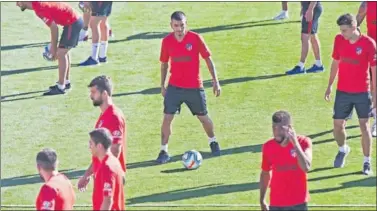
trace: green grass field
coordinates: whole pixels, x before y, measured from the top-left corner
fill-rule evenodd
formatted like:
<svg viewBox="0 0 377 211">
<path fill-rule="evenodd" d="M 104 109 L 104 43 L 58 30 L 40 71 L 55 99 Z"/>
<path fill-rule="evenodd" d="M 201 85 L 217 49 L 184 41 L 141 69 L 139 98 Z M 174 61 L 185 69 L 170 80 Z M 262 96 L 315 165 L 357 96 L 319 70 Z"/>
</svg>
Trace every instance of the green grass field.
<svg viewBox="0 0 377 211">
<path fill-rule="evenodd" d="M 92 106 L 87 85 L 93 77 L 103 74 L 111 76 L 115 84 L 115 102 L 123 111 L 127 118 L 128 132 L 128 170 L 126 190 L 127 206 L 138 206 L 152 204 L 173 204 L 178 205 L 197 204 L 197 208 L 183 207 L 162 207 L 154 209 L 193 209 L 197 210 L 214 209 L 259 209 L 248 207 L 231 207 L 233 204 L 259 204 L 259 179 L 262 144 L 271 137 L 271 114 L 278 109 L 286 109 L 292 113 L 298 133 L 310 136 L 313 141 L 313 170 L 309 174 L 309 186 L 311 193 L 311 205 L 372 205 L 376 206 L 376 176 L 367 177 L 360 174 L 363 160 L 360 143 L 360 132 L 355 118 L 348 123 L 349 144 L 352 148 L 346 168 L 333 170 L 332 165 L 337 149 L 332 133 L 332 103 L 326 103 L 323 98 L 327 84 L 329 72 L 288 77 L 281 74 L 298 63 L 300 48 L 300 3 L 289 3 L 290 19 L 282 22 L 269 20 L 280 11 L 280 2 L 259 3 L 255 2 L 233 3 L 218 2 L 206 3 L 164 3 L 160 2 L 128 3 L 114 2 L 111 24 L 115 37 L 110 43 L 108 55 L 110 63 L 92 68 L 73 67 L 71 71 L 73 90 L 63 96 L 41 97 L 42 92 L 57 80 L 57 64 L 45 61 L 42 57 L 43 48 L 50 39 L 49 29 L 30 11 L 22 12 L 12 3 L 1 3 L 1 196 L 1 205 L 33 205 L 41 184 L 35 165 L 36 152 L 45 147 L 51 147 L 57 150 L 60 161 L 60 170 L 70 177 L 75 185 L 90 161 L 90 153 L 88 149 L 88 133 L 93 127 L 100 113 L 99 109 Z M 157 157 L 160 147 L 160 126 L 162 119 L 162 98 L 159 92 L 160 71 L 159 58 L 161 39 L 169 31 L 170 14 L 176 10 L 182 10 L 187 14 L 189 27 L 201 33 L 212 52 L 222 86 L 222 97 L 214 98 L 210 87 L 206 86 L 208 106 L 224 156 L 212 158 L 205 134 L 198 120 L 192 116 L 185 106 L 174 122 L 169 148 L 174 161 L 164 165 L 154 165 L 153 160 Z M 354 2 L 334 3 L 325 2 L 319 33 L 321 41 L 323 61 L 326 67 L 330 67 L 333 38 L 338 31 L 335 20 L 341 13 L 357 11 L 359 4 Z M 203 165 L 197 171 L 182 171 L 181 156 L 188 149 L 199 149 L 204 157 Z M 76 64 L 87 58 L 91 50 L 91 42 L 85 42 L 72 51 L 72 61 Z M 77 192 L 77 204 L 91 204 L 92 183 L 85 193 Z M 210 74 L 202 61 L 202 75 L 204 80 L 210 80 Z M 229 204 L 226 208 L 206 207 L 212 204 Z M 311 52 L 306 65 L 312 65 L 314 59 Z M 153 208 L 128 207 L 129 210 Z M 376 161 L 376 154 L 374 150 L 372 161 Z"/>
</svg>

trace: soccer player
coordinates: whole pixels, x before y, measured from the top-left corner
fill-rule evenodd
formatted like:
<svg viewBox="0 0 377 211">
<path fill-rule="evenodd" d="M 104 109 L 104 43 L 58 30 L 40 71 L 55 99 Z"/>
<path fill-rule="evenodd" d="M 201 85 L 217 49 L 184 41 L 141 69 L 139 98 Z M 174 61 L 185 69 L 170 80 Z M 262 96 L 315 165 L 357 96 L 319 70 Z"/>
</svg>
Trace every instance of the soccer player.
<svg viewBox="0 0 377 211">
<path fill-rule="evenodd" d="M 299 74 L 304 73 L 311 73 L 322 72 L 324 71 L 324 67 L 321 60 L 320 49 L 320 42 L 317 34 L 319 25 L 319 19 L 323 11 L 322 6 L 320 2 L 312 1 L 301 2 L 302 10 L 302 15 L 303 13 L 301 24 L 301 55 L 300 62 L 292 69 L 286 72 L 287 75 Z M 310 68 L 306 70 L 305 67 L 305 63 L 308 55 L 309 47 L 309 42 L 310 42 L 313 50 L 314 56 L 316 60 L 314 65 Z"/>
<path fill-rule="evenodd" d="M 81 66 L 86 66 L 97 65 L 101 63 L 107 63 L 107 53 L 109 36 L 109 32 L 108 17 L 110 16 L 112 8 L 112 1 L 93 1 L 91 2 L 84 2 L 84 6 L 86 9 L 91 11 L 90 25 L 92 32 L 92 53 L 90 57 L 85 61 L 79 64 Z"/>
<path fill-rule="evenodd" d="M 124 172 L 120 162 L 110 151 L 112 144 L 113 139 L 111 134 L 109 130 L 105 128 L 98 128 L 89 133 L 90 137 L 89 145 L 91 152 L 92 156 L 100 161 L 98 168 L 98 170 L 95 174 L 93 193 L 92 200 L 93 206 L 93 210 L 125 210 L 125 196 L 124 192 L 123 185 Z"/>
<path fill-rule="evenodd" d="M 40 176 L 45 183 L 41 188 L 38 196 L 36 200 L 36 210 L 73 210 L 73 206 L 75 202 L 75 195 L 73 187 L 69 179 L 64 175 L 58 172 L 58 159 L 55 150 L 47 148 L 40 151 L 37 155 L 36 159 L 38 172 L 39 172 Z"/>
<path fill-rule="evenodd" d="M 62 2 L 16 2 L 23 12 L 26 9 L 34 10 L 35 14 L 44 21 L 51 31 L 51 48 L 50 52 L 52 56 L 53 60 L 58 59 L 59 73 L 59 79 L 56 85 L 50 87 L 49 91 L 45 92 L 44 95 L 50 95 L 65 94 L 66 90 L 71 88 L 69 77 L 71 62 L 69 52 L 71 48 L 75 48 L 78 43 L 80 31 L 83 27 L 83 20 L 73 9 L 69 4 Z M 58 25 L 63 25 L 63 30 L 59 43 L 58 42 Z"/>
<path fill-rule="evenodd" d="M 360 26 L 366 16 L 367 28 L 367 35 L 372 38 L 376 43 L 377 41 L 377 26 L 376 28 L 377 20 L 377 2 L 375 1 L 366 1 L 368 2 L 363 1 L 360 6 L 358 13 L 356 17 L 358 25 L 359 26 Z M 371 127 L 372 136 L 376 138 L 377 134 L 376 128 L 377 130 L 376 114 L 375 112 L 371 112 L 374 118 L 374 122 Z M 371 72 L 370 75 L 372 75 Z"/>
<path fill-rule="evenodd" d="M 272 128 L 274 137 L 266 142 L 262 147 L 262 159 L 260 179 L 260 202 L 262 210 L 301 210 L 299 211 L 307 210 L 307 204 L 310 198 L 308 189 L 307 178 L 307 172 L 310 170 L 312 162 L 312 143 L 309 137 L 296 135 L 295 131 L 292 125 L 292 119 L 290 114 L 286 111 L 276 111 L 272 117 Z M 270 205 L 268 206 L 265 200 L 266 193 L 269 186 L 270 186 Z"/>
<path fill-rule="evenodd" d="M 205 93 L 200 75 L 200 66 L 199 55 L 205 59 L 208 68 L 212 77 L 213 91 L 217 98 L 220 94 L 220 86 L 214 64 L 211 58 L 211 54 L 202 37 L 198 34 L 187 30 L 187 20 L 185 14 L 180 11 L 176 11 L 171 16 L 171 25 L 173 32 L 168 35 L 162 40 L 162 44 L 160 56 L 161 68 L 161 92 L 164 99 L 164 116 L 161 128 L 161 150 L 157 159 L 157 163 L 167 163 L 170 159 L 168 152 L 168 142 L 171 131 L 171 124 L 175 114 L 180 112 L 182 103 L 185 103 L 189 108 L 192 114 L 197 116 L 204 128 L 209 138 L 209 144 L 213 155 L 220 156 L 220 148 L 215 136 L 213 123 L 208 115 L 206 104 L 206 98 Z M 169 65 L 170 60 L 170 76 L 167 88 L 165 86 L 166 77 Z"/>
<path fill-rule="evenodd" d="M 101 110 L 101 114 L 96 123 L 94 128 L 104 128 L 108 129 L 111 133 L 113 138 L 112 143 L 110 149 L 113 155 L 118 158 L 121 164 L 123 171 L 127 172 L 126 171 L 126 125 L 125 118 L 121 110 L 114 105 L 112 99 L 113 87 L 112 82 L 110 78 L 106 76 L 98 76 L 93 79 L 88 86 L 90 89 L 90 97 L 92 101 L 94 106 L 98 106 Z M 95 174 L 98 169 L 100 165 L 100 161 L 93 155 L 91 164 L 86 171 L 83 177 L 81 177 L 78 183 L 78 190 L 84 191 L 86 187 L 90 180 L 91 175 Z"/>
<path fill-rule="evenodd" d="M 274 20 L 281 20 L 289 18 L 288 9 L 288 3 L 289 2 L 285 1 L 280 2 L 282 3 L 282 10 L 278 15 L 274 17 Z"/>
<path fill-rule="evenodd" d="M 357 27 L 357 22 L 355 16 L 349 14 L 345 14 L 338 17 L 337 24 L 340 28 L 341 34 L 336 35 L 333 49 L 331 71 L 328 86 L 325 95 L 325 100 L 329 102 L 332 89 L 332 84 L 338 74 L 338 81 L 336 95 L 334 105 L 334 112 L 333 116 L 334 122 L 334 137 L 339 147 L 339 151 L 335 157 L 334 164 L 334 168 L 342 168 L 345 164 L 346 157 L 350 152 L 350 148 L 346 143 L 346 132 L 345 130 L 346 120 L 350 118 L 353 108 L 355 108 L 358 116 L 362 138 L 361 142 L 364 156 L 363 167 L 362 172 L 366 175 L 371 174 L 371 162 L 372 138 L 369 126 L 369 117 L 371 109 L 375 110 L 376 100 L 376 94 L 375 90 L 376 84 L 376 44 L 373 39 L 360 33 Z M 369 68 L 371 68 L 372 76 L 372 87 L 370 90 Z"/>
</svg>

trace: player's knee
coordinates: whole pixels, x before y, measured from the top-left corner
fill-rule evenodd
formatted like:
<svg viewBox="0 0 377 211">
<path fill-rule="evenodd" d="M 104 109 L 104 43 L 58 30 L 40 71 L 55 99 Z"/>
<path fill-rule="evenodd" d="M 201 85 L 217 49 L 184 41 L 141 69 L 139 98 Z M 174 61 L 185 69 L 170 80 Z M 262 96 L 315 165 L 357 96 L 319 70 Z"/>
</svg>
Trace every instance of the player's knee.
<svg viewBox="0 0 377 211">
<path fill-rule="evenodd" d="M 365 119 L 359 119 L 359 124 L 361 132 L 368 132 L 369 130 L 369 119 L 367 118 Z"/>
<path fill-rule="evenodd" d="M 57 58 L 64 59 L 68 58 L 67 57 L 68 51 L 68 49 L 62 48 L 58 48 L 57 52 L 56 56 L 57 54 Z"/>
<path fill-rule="evenodd" d="M 345 126 L 346 122 L 345 120 L 335 120 L 334 123 L 334 131 L 338 132 L 344 130 L 345 130 Z"/>
<path fill-rule="evenodd" d="M 172 114 L 164 114 L 163 122 L 163 126 L 170 126 L 170 125 L 174 118 L 174 115 Z"/>
<path fill-rule="evenodd" d="M 107 20 L 102 20 L 100 24 L 101 31 L 102 30 L 109 30 L 109 24 Z"/>
<path fill-rule="evenodd" d="M 204 115 L 197 115 L 197 117 L 202 124 L 205 124 L 212 123 L 212 122 L 208 115 L 206 114 Z"/>
<path fill-rule="evenodd" d="M 310 34 L 305 33 L 301 33 L 301 41 L 306 43 L 307 42 L 308 42 L 310 38 Z"/>
</svg>

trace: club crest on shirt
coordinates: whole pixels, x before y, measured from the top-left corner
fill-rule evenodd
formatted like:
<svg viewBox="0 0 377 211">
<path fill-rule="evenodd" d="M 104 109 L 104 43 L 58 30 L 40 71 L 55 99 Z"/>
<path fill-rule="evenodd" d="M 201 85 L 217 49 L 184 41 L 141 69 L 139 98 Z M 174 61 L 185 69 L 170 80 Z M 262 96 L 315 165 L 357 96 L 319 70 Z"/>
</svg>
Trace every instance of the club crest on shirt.
<svg viewBox="0 0 377 211">
<path fill-rule="evenodd" d="M 45 210 L 52 210 L 52 203 L 48 201 L 43 201 L 42 205 L 42 209 Z"/>
<path fill-rule="evenodd" d="M 359 55 L 362 53 L 362 48 L 361 47 L 357 47 L 356 50 L 356 54 Z"/>
<path fill-rule="evenodd" d="M 192 49 L 192 44 L 188 43 L 186 45 L 186 49 L 189 51 L 193 50 Z"/>
<path fill-rule="evenodd" d="M 295 158 L 297 156 L 296 151 L 295 149 L 291 149 L 290 152 L 291 156 Z"/>
</svg>

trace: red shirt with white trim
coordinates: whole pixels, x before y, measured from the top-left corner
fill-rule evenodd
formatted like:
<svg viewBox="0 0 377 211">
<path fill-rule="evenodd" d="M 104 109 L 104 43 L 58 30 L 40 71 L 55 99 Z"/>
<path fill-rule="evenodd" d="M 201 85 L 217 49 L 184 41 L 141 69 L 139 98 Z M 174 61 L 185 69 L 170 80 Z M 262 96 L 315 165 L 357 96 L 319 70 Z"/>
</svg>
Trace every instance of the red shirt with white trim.
<svg viewBox="0 0 377 211">
<path fill-rule="evenodd" d="M 46 24 L 46 25 L 50 26 L 52 22 L 54 22 L 59 25 L 66 26 L 68 26 L 72 24 L 77 21 L 80 17 L 80 16 L 69 4 L 62 2 L 43 2 L 36 1 L 32 2 L 32 7 L 36 15 L 43 20 Z"/>
</svg>

